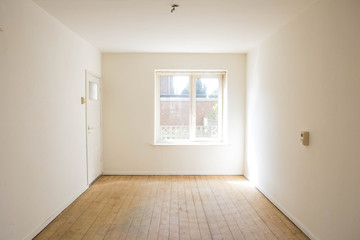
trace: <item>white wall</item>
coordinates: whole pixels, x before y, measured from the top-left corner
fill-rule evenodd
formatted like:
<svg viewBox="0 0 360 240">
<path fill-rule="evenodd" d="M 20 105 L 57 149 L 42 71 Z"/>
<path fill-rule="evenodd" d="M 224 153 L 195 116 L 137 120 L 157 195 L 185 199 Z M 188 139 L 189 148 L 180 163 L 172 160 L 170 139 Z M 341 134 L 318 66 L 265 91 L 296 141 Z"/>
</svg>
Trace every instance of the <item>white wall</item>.
<svg viewBox="0 0 360 240">
<path fill-rule="evenodd" d="M 247 118 L 246 175 L 276 204 L 292 218 L 312 239 L 333 240 L 343 239 L 356 240 L 360 238 L 360 139 L 360 0 L 328 0 L 318 2 L 295 19 L 249 54 L 247 61 Z M 302 146 L 299 140 L 301 130 L 310 130 L 310 146 L 306 147 Z"/>
<path fill-rule="evenodd" d="M 99 51 L 81 39 L 36 5 L 31 0 L 0 0 L 0 26 L 3 30 L 0 34 L 0 116 L 1 120 L 0 129 L 0 238 L 9 240 L 30 239 L 36 234 L 72 200 L 87 188 L 86 178 L 85 125 L 84 105 L 80 105 L 80 97 L 84 95 L 85 68 L 100 74 L 101 62 L 101 56 Z"/>
<path fill-rule="evenodd" d="M 244 145 L 244 120 L 245 98 L 245 55 L 237 54 L 122 54 L 109 54 L 102 55 L 103 85 L 103 112 L 104 170 L 105 174 L 243 174 Z M 223 69 L 228 70 L 228 122 L 230 146 L 152 146 L 154 135 L 154 69 Z"/>
</svg>

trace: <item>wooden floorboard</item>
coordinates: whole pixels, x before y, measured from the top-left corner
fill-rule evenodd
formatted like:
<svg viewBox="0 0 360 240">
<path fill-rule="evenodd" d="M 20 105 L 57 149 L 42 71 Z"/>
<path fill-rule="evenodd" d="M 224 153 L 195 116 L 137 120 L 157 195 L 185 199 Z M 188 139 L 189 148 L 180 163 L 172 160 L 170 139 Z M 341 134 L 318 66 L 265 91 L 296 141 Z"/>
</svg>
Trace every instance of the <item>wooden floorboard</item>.
<svg viewBox="0 0 360 240">
<path fill-rule="evenodd" d="M 37 236 L 36 240 L 52 239 L 80 240 L 144 239 L 174 240 L 201 239 L 211 239 L 268 240 L 305 240 L 309 238 L 305 235 L 282 213 L 265 197 L 242 176 L 102 176 L 84 193 L 67 208 Z"/>
</svg>

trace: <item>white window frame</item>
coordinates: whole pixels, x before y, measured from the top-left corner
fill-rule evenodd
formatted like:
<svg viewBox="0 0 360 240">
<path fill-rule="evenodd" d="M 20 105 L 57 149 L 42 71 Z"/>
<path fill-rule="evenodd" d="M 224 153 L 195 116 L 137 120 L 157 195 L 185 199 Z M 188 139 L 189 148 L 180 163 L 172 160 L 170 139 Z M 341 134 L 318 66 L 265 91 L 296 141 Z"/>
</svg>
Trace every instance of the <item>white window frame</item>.
<svg viewBox="0 0 360 240">
<path fill-rule="evenodd" d="M 154 136 L 154 145 L 226 145 L 227 143 L 227 97 L 227 70 L 155 70 L 155 103 Z M 188 140 L 180 139 L 174 139 L 165 141 L 160 139 L 161 134 L 160 119 L 160 76 L 169 76 L 170 75 L 174 76 L 179 75 L 183 76 L 188 74 L 190 78 L 190 120 L 189 124 L 190 136 Z M 219 80 L 218 103 L 218 138 L 196 138 L 196 79 L 201 76 L 212 77 L 216 76 Z"/>
</svg>

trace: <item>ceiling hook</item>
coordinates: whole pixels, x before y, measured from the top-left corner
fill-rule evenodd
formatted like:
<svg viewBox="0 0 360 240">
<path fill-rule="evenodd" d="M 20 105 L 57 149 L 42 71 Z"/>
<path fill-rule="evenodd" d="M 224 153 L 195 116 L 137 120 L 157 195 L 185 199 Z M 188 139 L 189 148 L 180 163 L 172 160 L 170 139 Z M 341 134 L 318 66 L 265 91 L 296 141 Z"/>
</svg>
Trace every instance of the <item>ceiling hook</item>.
<svg viewBox="0 0 360 240">
<path fill-rule="evenodd" d="M 174 12 L 177 7 L 179 7 L 179 5 L 177 4 L 172 4 L 171 7 L 172 7 L 171 12 L 172 14 Z"/>
</svg>

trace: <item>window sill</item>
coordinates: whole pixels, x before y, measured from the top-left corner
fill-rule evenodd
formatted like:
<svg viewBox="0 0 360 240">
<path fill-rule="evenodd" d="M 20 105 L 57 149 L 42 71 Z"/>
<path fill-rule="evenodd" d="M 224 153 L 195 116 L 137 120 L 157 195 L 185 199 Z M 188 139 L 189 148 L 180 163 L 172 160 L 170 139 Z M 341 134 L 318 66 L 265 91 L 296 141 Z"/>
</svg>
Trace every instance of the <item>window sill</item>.
<svg viewBox="0 0 360 240">
<path fill-rule="evenodd" d="M 154 143 L 150 145 L 155 146 L 230 146 L 230 143 L 226 142 L 170 142 L 168 143 L 164 142 L 162 143 Z"/>
</svg>

